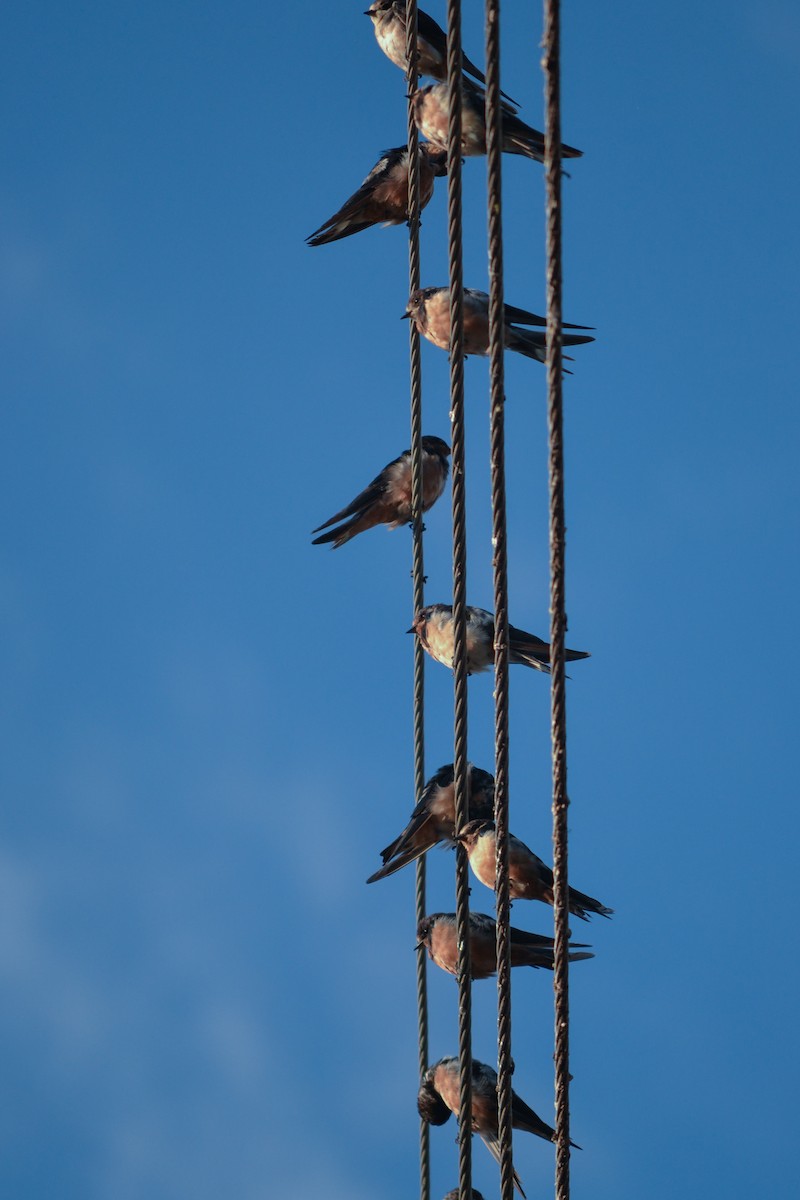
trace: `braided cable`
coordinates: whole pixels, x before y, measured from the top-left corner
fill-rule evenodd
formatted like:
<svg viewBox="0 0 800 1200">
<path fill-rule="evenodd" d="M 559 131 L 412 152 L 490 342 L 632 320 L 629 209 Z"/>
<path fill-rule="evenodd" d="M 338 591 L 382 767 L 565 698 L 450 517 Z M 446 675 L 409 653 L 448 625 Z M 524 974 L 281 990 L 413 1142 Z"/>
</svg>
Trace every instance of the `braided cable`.
<svg viewBox="0 0 800 1200">
<path fill-rule="evenodd" d="M 466 597 L 466 527 L 462 222 L 461 153 L 462 128 L 461 19 L 461 0 L 447 0 L 448 156 L 448 245 L 450 313 L 450 405 L 452 460 L 454 679 L 454 779 L 456 822 L 458 829 L 467 823 L 468 809 Z M 471 1034 L 471 974 L 469 936 L 469 890 L 468 857 L 462 844 L 456 852 L 456 924 L 458 948 L 458 1040 L 460 1077 L 459 1100 L 459 1200 L 471 1200 L 472 1078 Z"/>
<path fill-rule="evenodd" d="M 422 391 L 420 335 L 414 322 L 409 322 L 411 459 L 412 479 L 412 574 L 413 613 L 420 611 L 424 606 L 423 503 L 422 470 Z M 409 295 L 420 287 L 420 180 L 417 130 L 410 99 L 417 85 L 417 0 L 408 0 L 406 7 L 407 117 L 408 171 Z M 413 697 L 414 790 L 416 803 L 420 800 L 425 785 L 424 649 L 418 638 L 414 638 Z M 428 1038 L 427 960 L 425 946 L 419 946 L 416 953 L 416 976 L 419 1078 L 427 1070 L 429 1053 Z M 419 1128 L 420 1200 L 430 1200 L 430 1125 L 420 1118 Z M 426 914 L 426 856 L 417 859 L 415 877 L 415 929 Z"/>
<path fill-rule="evenodd" d="M 508 858 L 508 795 L 509 723 L 507 540 L 505 482 L 503 250 L 502 237 L 502 137 L 500 83 L 500 0 L 485 0 L 487 188 L 489 274 L 490 439 L 494 600 L 495 728 L 495 762 L 496 884 L 498 1028 L 498 1119 L 501 1185 L 501 1200 L 512 1200 L 514 1189 L 512 1147 L 511 965 L 509 928 L 510 916 Z"/>
<path fill-rule="evenodd" d="M 556 1200 L 570 1200 L 569 1071 L 569 1030 L 567 820 L 566 701 L 564 648 L 566 624 L 565 597 L 565 534 L 562 366 L 562 249 L 560 89 L 560 0 L 544 0 L 544 28 L 542 66 L 545 78 L 545 160 L 547 220 L 547 354 L 550 539 L 551 730 L 553 790 L 553 850 L 555 950 L 554 989 L 555 1027 Z"/>
</svg>

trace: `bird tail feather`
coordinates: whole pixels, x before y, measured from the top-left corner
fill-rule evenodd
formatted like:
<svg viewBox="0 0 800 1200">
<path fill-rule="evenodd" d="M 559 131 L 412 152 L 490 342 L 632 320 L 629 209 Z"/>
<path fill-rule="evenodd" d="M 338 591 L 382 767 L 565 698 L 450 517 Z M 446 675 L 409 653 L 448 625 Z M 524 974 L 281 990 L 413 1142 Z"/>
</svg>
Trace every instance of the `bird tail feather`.
<svg viewBox="0 0 800 1200">
<path fill-rule="evenodd" d="M 584 920 L 588 920 L 590 915 L 598 915 L 608 918 L 613 914 L 614 910 L 605 906 L 596 899 L 575 889 L 569 887 L 569 903 L 570 911 L 575 915 Z"/>
<path fill-rule="evenodd" d="M 360 531 L 358 527 L 358 516 L 345 524 L 330 530 L 313 539 L 311 544 L 315 545 L 333 543 L 333 549 L 338 548 L 353 538 Z"/>
<path fill-rule="evenodd" d="M 363 222 L 345 222 L 332 224 L 327 223 L 305 239 L 308 246 L 314 247 L 336 241 L 353 235 L 370 227 L 375 222 L 369 221 Z"/>
<path fill-rule="evenodd" d="M 488 1132 L 482 1131 L 480 1135 L 485 1145 L 495 1159 L 498 1165 L 502 1166 L 500 1152 L 499 1139 L 497 1135 Z M 512 1164 L 513 1181 L 520 1195 L 526 1200 L 526 1194 L 523 1189 L 521 1180 L 516 1170 Z"/>
<path fill-rule="evenodd" d="M 383 863 L 382 867 L 367 879 L 368 884 L 390 876 L 420 857 L 435 845 L 435 841 L 421 846 L 417 843 L 406 847 L 406 837 L 402 837 L 381 852 Z"/>
</svg>

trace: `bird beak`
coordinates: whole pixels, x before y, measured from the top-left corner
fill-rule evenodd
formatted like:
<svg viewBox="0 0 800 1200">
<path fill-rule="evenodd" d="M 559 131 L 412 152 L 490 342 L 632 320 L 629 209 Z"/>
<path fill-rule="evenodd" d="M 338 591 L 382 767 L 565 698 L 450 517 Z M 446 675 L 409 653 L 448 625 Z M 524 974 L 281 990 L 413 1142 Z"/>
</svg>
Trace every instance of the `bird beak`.
<svg viewBox="0 0 800 1200">
<path fill-rule="evenodd" d="M 424 941 L 420 941 L 415 945 L 414 949 L 417 951 L 421 949 L 424 949 L 425 945 Z"/>
<path fill-rule="evenodd" d="M 410 311 L 405 311 L 402 315 L 400 319 L 409 319 L 411 315 Z"/>
<path fill-rule="evenodd" d="M 407 630 L 405 634 L 410 634 L 415 633 L 415 629 L 413 626 Z"/>
</svg>

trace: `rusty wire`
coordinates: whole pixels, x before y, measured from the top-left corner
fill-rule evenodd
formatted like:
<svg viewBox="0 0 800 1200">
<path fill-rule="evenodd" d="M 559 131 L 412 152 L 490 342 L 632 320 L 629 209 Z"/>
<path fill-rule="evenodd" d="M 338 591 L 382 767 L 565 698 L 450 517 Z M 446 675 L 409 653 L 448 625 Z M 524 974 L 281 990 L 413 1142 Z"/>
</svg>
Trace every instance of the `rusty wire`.
<svg viewBox="0 0 800 1200">
<path fill-rule="evenodd" d="M 424 605 L 423 507 L 422 466 L 422 391 L 420 335 L 414 322 L 409 322 L 411 459 L 412 477 L 412 574 L 413 613 L 420 611 Z M 409 97 L 407 116 L 408 163 L 409 295 L 420 287 L 420 202 L 418 136 L 410 98 L 417 85 L 417 0 L 408 0 L 406 7 L 406 31 L 407 93 Z M 418 638 L 414 638 L 413 699 L 414 788 L 415 802 L 419 802 L 425 786 L 424 649 Z M 418 1062 L 420 1079 L 427 1069 L 429 1053 L 428 1035 L 427 958 L 424 945 L 417 948 L 416 969 L 418 1042 Z M 430 1125 L 420 1118 L 419 1137 L 420 1200 L 430 1200 Z M 415 874 L 415 929 L 426 914 L 426 855 L 417 860 Z"/>
<path fill-rule="evenodd" d="M 502 141 L 500 75 L 500 0 L 485 0 L 487 187 L 489 274 L 490 439 L 494 600 L 495 726 L 495 775 L 497 970 L 498 1019 L 498 1119 L 500 1162 L 501 1200 L 512 1200 L 514 1189 L 512 1143 L 511 973 L 509 928 L 510 916 L 508 860 L 509 756 L 509 722 L 507 540 L 505 483 L 503 243 L 502 238 Z"/>
<path fill-rule="evenodd" d="M 462 97 L 461 0 L 447 0 L 447 73 L 449 108 L 447 157 L 448 171 L 448 245 L 450 308 L 450 407 L 452 459 L 454 677 L 454 780 L 456 823 L 460 829 L 468 820 L 467 674 L 466 623 L 466 529 L 462 219 L 461 155 Z M 471 1024 L 471 972 L 469 938 L 469 888 L 468 857 L 462 844 L 456 850 L 456 923 L 458 946 L 458 1039 L 460 1078 L 459 1099 L 459 1188 L 461 1200 L 471 1200 L 472 1083 Z"/>
<path fill-rule="evenodd" d="M 569 1200 L 570 1186 L 569 1040 L 569 997 L 568 952 L 569 924 L 567 854 L 567 810 L 566 701 L 564 649 L 566 625 L 565 596 L 565 537 L 562 365 L 562 251 L 560 87 L 560 0 L 544 0 L 544 25 L 542 66 L 545 78 L 545 160 L 547 223 L 547 356 L 549 476 L 551 727 L 553 792 L 553 850 L 555 950 L 554 989 L 555 1027 L 556 1200 Z"/>
</svg>

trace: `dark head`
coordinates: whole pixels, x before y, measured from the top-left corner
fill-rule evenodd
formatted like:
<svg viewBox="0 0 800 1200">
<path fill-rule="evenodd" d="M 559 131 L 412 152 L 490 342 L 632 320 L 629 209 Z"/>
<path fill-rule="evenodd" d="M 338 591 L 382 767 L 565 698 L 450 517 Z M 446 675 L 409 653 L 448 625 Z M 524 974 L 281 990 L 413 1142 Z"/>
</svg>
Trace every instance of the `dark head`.
<svg viewBox="0 0 800 1200">
<path fill-rule="evenodd" d="M 412 625 L 406 632 L 409 633 L 416 633 L 419 637 L 423 636 L 424 631 L 430 612 L 430 608 L 423 608 L 416 613 L 413 620 Z"/>
<path fill-rule="evenodd" d="M 425 946 L 430 949 L 431 936 L 434 928 L 439 921 L 452 922 L 454 914 L 448 914 L 440 912 L 436 912 L 424 917 L 418 924 L 417 928 L 418 946 Z"/>
<path fill-rule="evenodd" d="M 451 1112 L 434 1086 L 432 1076 L 435 1068 L 431 1068 L 426 1074 L 418 1093 L 417 1104 L 419 1115 L 426 1123 L 436 1126 L 441 1126 L 449 1120 Z"/>
<path fill-rule="evenodd" d="M 419 144 L 419 148 L 420 154 L 427 158 L 429 164 L 435 177 L 447 176 L 447 150 L 424 142 Z"/>
<path fill-rule="evenodd" d="M 459 1200 L 460 1192 L 458 1188 L 454 1189 L 444 1197 L 444 1200 Z M 484 1199 L 481 1193 L 475 1189 L 472 1189 L 471 1194 L 473 1200 L 484 1200 Z"/>
<path fill-rule="evenodd" d="M 419 87 L 408 96 L 411 103 L 411 107 L 415 122 L 419 128 L 421 123 L 423 106 L 428 95 L 433 89 L 435 85 L 430 84 L 423 87 Z M 440 148 L 444 150 L 446 161 L 446 148 L 443 144 Z"/>
<path fill-rule="evenodd" d="M 440 767 L 432 777 L 428 781 L 426 785 L 426 789 L 432 785 L 440 787 L 448 787 L 452 785 L 454 781 L 454 764 L 450 763 Z"/>
<path fill-rule="evenodd" d="M 425 324 L 425 295 L 423 289 L 418 289 L 413 292 L 409 298 L 406 309 L 401 319 L 406 319 L 410 318 L 414 320 L 419 324 Z"/>
<path fill-rule="evenodd" d="M 425 435 L 421 439 L 422 449 L 431 454 L 437 455 L 445 458 L 451 456 L 451 447 L 442 439 L 438 437 Z"/>
<path fill-rule="evenodd" d="M 462 843 L 469 852 L 473 848 L 480 836 L 487 832 L 494 831 L 494 821 L 483 819 L 473 819 L 456 835 L 456 840 Z"/>
<path fill-rule="evenodd" d="M 489 773 L 470 764 L 470 774 L 469 778 L 470 790 L 470 811 L 474 819 L 481 818 L 488 821 L 493 816 L 495 783 L 494 777 Z"/>
</svg>

